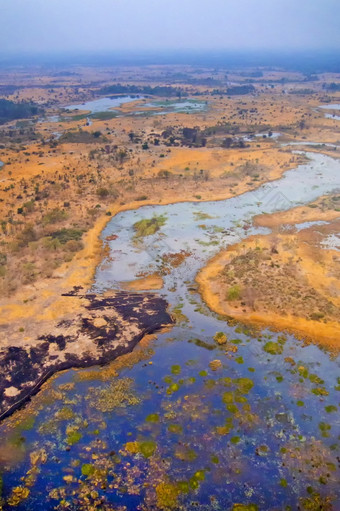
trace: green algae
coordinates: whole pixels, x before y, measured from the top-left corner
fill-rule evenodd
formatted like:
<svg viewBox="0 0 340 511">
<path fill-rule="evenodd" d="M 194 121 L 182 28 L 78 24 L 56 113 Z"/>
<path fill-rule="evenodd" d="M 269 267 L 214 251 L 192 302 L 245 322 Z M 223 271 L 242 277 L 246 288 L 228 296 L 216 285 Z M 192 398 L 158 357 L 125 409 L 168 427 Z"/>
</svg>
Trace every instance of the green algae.
<svg viewBox="0 0 340 511">
<path fill-rule="evenodd" d="M 87 477 L 93 475 L 95 471 L 95 467 L 91 464 L 83 464 L 81 468 L 81 474 Z"/>
<path fill-rule="evenodd" d="M 238 412 L 238 408 L 235 404 L 231 404 L 231 403 L 226 405 L 226 409 L 231 413 L 234 414 Z"/>
<path fill-rule="evenodd" d="M 146 458 L 150 458 L 154 453 L 156 450 L 157 446 L 155 442 L 150 440 L 146 441 L 144 441 L 139 443 L 139 450 L 142 455 Z"/>
<path fill-rule="evenodd" d="M 186 481 L 178 481 L 177 483 L 177 487 L 180 493 L 186 494 L 189 493 L 190 489 L 189 483 Z"/>
<path fill-rule="evenodd" d="M 208 376 L 208 372 L 205 370 L 201 370 L 198 374 L 200 375 L 198 376 L 204 377 Z"/>
<path fill-rule="evenodd" d="M 66 440 L 67 444 L 70 445 L 74 445 L 78 443 L 81 439 L 82 438 L 82 434 L 77 430 L 75 430 L 68 433 Z"/>
<path fill-rule="evenodd" d="M 181 425 L 177 424 L 170 424 L 168 427 L 168 431 L 171 433 L 178 434 L 182 434 L 183 430 L 183 427 Z"/>
<path fill-rule="evenodd" d="M 222 397 L 222 401 L 226 404 L 229 404 L 234 402 L 234 393 L 232 392 L 224 392 Z"/>
<path fill-rule="evenodd" d="M 174 394 L 173 393 L 178 391 L 180 388 L 180 384 L 178 383 L 172 383 L 167 389 L 167 391 L 166 391 L 168 395 Z"/>
<path fill-rule="evenodd" d="M 202 340 L 197 338 L 193 338 L 188 341 L 190 343 L 192 343 L 199 347 L 206 349 L 209 351 L 213 351 L 215 348 L 215 346 L 206 342 Z"/>
<path fill-rule="evenodd" d="M 329 405 L 324 407 L 326 408 L 325 409 L 327 413 L 332 413 L 337 411 L 338 410 L 336 406 L 334 405 Z"/>
<path fill-rule="evenodd" d="M 313 383 L 320 385 L 323 385 L 325 381 L 320 378 L 315 374 L 309 374 L 309 380 Z"/>
<path fill-rule="evenodd" d="M 241 439 L 239 436 L 235 436 L 230 439 L 231 443 L 235 444 L 235 445 L 239 443 Z"/>
<path fill-rule="evenodd" d="M 239 391 L 240 392 L 244 394 L 248 394 L 252 388 L 253 388 L 254 384 L 253 380 L 249 378 L 239 378 L 235 380 L 235 382 Z"/>
<path fill-rule="evenodd" d="M 321 387 L 316 387 L 318 388 L 314 388 L 310 391 L 314 394 L 318 396 L 328 396 L 329 394 L 329 392 L 325 389 Z"/>
<path fill-rule="evenodd" d="M 151 423 L 159 423 L 159 415 L 155 413 L 154 414 L 150 414 L 146 417 L 145 421 Z"/>
<path fill-rule="evenodd" d="M 236 503 L 238 504 L 234 504 L 232 508 L 232 511 L 258 511 L 258 506 L 254 504 L 240 504 Z"/>
<path fill-rule="evenodd" d="M 171 373 L 175 375 L 179 375 L 181 372 L 181 366 L 179 365 L 173 365 L 171 368 Z"/>
<path fill-rule="evenodd" d="M 283 348 L 281 344 L 272 341 L 268 341 L 263 347 L 263 350 L 268 353 L 272 355 L 279 355 L 283 353 Z"/>
</svg>

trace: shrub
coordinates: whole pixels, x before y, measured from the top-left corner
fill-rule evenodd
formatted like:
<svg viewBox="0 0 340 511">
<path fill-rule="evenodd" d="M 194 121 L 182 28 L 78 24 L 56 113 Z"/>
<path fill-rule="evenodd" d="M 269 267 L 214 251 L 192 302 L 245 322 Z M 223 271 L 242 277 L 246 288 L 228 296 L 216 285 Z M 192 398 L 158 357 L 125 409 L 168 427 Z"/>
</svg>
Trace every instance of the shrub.
<svg viewBox="0 0 340 511">
<path fill-rule="evenodd" d="M 43 225 L 45 225 L 57 223 L 62 221 L 66 219 L 67 217 L 67 213 L 63 210 L 58 209 L 60 208 L 54 208 L 54 209 L 50 211 L 43 216 L 42 221 Z"/>
<path fill-rule="evenodd" d="M 110 193 L 108 189 L 103 187 L 99 187 L 96 192 L 99 197 L 103 199 L 109 196 Z"/>
<path fill-rule="evenodd" d="M 79 251 L 83 248 L 83 244 L 82 241 L 72 240 L 68 240 L 65 245 L 65 249 L 71 252 L 75 252 Z"/>
<path fill-rule="evenodd" d="M 51 234 L 52 239 L 57 239 L 62 244 L 66 244 L 68 241 L 73 240 L 78 241 L 82 238 L 83 232 L 83 230 L 72 228 L 66 229 L 68 228 L 64 228 Z"/>
<path fill-rule="evenodd" d="M 239 285 L 235 285 L 231 287 L 230 287 L 227 292 L 227 299 L 228 301 L 232 301 L 239 300 L 241 296 L 241 289 Z"/>
</svg>

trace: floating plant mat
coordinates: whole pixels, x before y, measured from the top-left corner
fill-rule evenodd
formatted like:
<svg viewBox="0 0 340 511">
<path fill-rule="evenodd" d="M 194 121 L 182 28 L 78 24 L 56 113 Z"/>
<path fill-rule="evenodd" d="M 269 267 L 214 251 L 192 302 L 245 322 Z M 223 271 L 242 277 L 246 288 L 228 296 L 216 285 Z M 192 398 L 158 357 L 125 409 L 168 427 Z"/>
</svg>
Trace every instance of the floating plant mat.
<svg viewBox="0 0 340 511">
<path fill-rule="evenodd" d="M 35 510 L 172 510 L 297 510 L 339 510 L 340 382 L 339 359 L 314 345 L 304 346 L 292 336 L 229 325 L 206 308 L 196 291 L 194 278 L 199 268 L 220 249 L 257 233 L 268 232 L 253 227 L 251 221 L 255 214 L 289 209 L 339 188 L 340 163 L 326 156 L 309 154 L 310 162 L 286 173 L 283 178 L 235 198 L 219 202 L 178 204 L 142 208 L 116 215 L 102 234 L 110 248 L 110 255 L 97 270 L 94 290 L 103 291 L 157 270 L 165 281 L 161 293 L 169 302 L 179 325 L 131 354 L 105 367 L 66 371 L 54 377 L 26 407 L 1 424 L 2 492 L 6 509 Z"/>
</svg>

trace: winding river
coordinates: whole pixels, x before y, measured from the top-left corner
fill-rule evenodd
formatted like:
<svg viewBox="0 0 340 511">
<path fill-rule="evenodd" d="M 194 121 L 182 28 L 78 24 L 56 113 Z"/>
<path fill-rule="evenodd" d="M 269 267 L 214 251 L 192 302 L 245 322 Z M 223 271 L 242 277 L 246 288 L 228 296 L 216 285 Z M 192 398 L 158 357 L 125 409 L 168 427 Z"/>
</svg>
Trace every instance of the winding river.
<svg viewBox="0 0 340 511">
<path fill-rule="evenodd" d="M 280 179 L 231 199 L 213 202 L 171 204 L 167 206 L 150 206 L 120 213 L 111 220 L 101 236 L 110 247 L 109 255 L 97 269 L 94 290 L 102 293 L 143 275 L 159 271 L 164 275 L 164 288 L 159 292 L 167 299 L 178 319 L 176 326 L 133 354 L 125 363 L 117 361 L 106 368 L 66 371 L 56 376 L 23 412 L 2 423 L 0 431 L 16 461 L 3 472 L 3 495 L 13 503 L 17 496 L 17 509 L 37 511 L 57 509 L 182 510 L 287 510 L 306 509 L 339 509 L 339 447 L 340 359 L 314 345 L 305 346 L 293 336 L 264 329 L 260 332 L 235 324 L 230 324 L 207 309 L 196 290 L 195 274 L 218 251 L 253 234 L 269 232 L 252 226 L 252 218 L 259 213 L 287 210 L 337 190 L 340 186 L 340 162 L 322 154 L 306 153 L 309 161 L 288 172 Z M 133 225 L 139 220 L 160 217 L 162 226 L 155 234 L 137 239 Z M 184 254 L 182 265 L 167 265 L 169 254 Z M 214 341 L 216 332 L 223 332 L 228 338 L 228 349 Z M 309 507 L 318 503 L 332 502 L 334 507 Z"/>
</svg>

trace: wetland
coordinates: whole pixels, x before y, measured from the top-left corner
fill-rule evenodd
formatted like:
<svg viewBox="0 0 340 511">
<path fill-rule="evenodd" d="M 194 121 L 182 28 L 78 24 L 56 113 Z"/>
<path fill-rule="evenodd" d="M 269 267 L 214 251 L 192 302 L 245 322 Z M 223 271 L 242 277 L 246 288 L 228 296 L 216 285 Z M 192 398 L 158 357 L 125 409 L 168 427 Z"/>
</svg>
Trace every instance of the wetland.
<svg viewBox="0 0 340 511">
<path fill-rule="evenodd" d="M 336 119 L 318 112 L 323 92 L 322 83 L 312 83 L 320 102 L 282 93 L 281 74 L 268 70 L 265 78 L 278 82 L 277 89 L 265 89 L 259 76 L 251 89 L 243 88 L 243 75 L 235 73 L 232 82 L 240 84 L 241 95 L 219 95 L 205 85 L 186 86 L 185 99 L 157 97 L 93 98 L 100 90 L 77 94 L 66 81 L 54 106 L 49 103 L 54 94 L 38 87 L 32 70 L 32 87 L 17 93 L 45 104 L 46 118 L 34 120 L 38 141 L 4 142 L 0 157 L 6 164 L 1 170 L 2 243 L 0 262 L 3 298 L 1 309 L 2 410 L 6 416 L 0 423 L 1 505 L 4 510 L 190 510 L 334 510 L 339 507 L 340 403 L 338 222 L 339 216 L 340 162 L 337 156 L 340 134 Z M 14 139 L 10 133 L 21 129 L 20 138 L 29 136 L 25 129 L 12 124 L 4 127 L 4 140 Z M 298 78 L 285 72 L 288 87 L 299 89 Z M 153 69 L 134 69 L 137 85 L 143 73 L 162 73 Z M 92 84 L 91 69 L 82 74 Z M 64 104 L 73 105 L 60 116 Z M 54 132 L 64 132 L 57 141 Z"/>
</svg>

